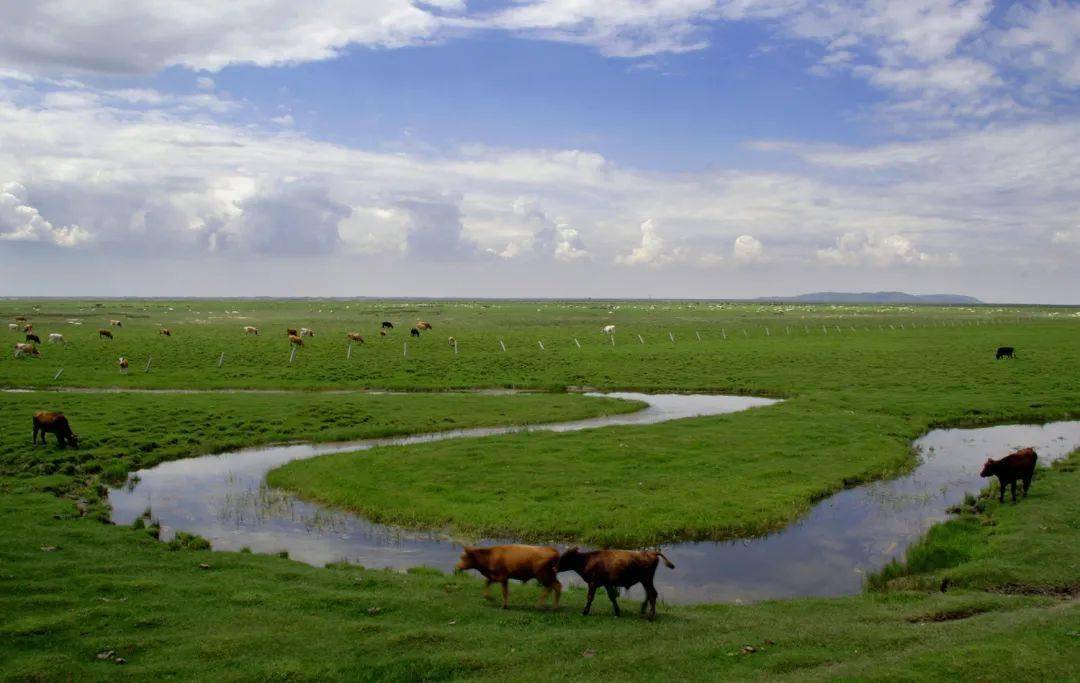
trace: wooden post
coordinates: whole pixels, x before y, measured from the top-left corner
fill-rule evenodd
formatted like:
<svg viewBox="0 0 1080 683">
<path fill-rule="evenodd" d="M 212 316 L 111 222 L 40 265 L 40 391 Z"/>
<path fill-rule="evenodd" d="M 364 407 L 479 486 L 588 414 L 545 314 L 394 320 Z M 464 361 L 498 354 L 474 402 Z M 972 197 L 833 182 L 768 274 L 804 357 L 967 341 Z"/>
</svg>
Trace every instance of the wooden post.
<svg viewBox="0 0 1080 683">
<path fill-rule="evenodd" d="M 675 343 L 675 339 L 673 333 L 669 331 L 669 338 L 672 343 Z"/>
<path fill-rule="evenodd" d="M 222 366 L 224 358 L 224 352 L 221 352 L 217 364 L 218 369 Z"/>
<path fill-rule="evenodd" d="M 577 347 L 577 348 L 581 348 L 580 342 L 579 342 L 577 338 L 574 338 L 574 342 Z"/>
<path fill-rule="evenodd" d="M 297 349 L 298 348 L 294 345 L 291 349 L 289 361 L 290 365 L 294 361 Z"/>
<path fill-rule="evenodd" d="M 60 368 L 56 374 L 55 374 L 53 379 L 56 380 L 63 374 L 64 370 L 63 368 Z"/>
<path fill-rule="evenodd" d="M 822 324 L 822 328 L 823 334 L 827 334 L 827 329 L 824 324 L 823 326 Z"/>
<path fill-rule="evenodd" d="M 838 333 L 842 332 L 838 325 L 834 325 L 835 328 Z"/>
<path fill-rule="evenodd" d="M 499 342 L 501 348 L 503 352 L 506 352 L 506 347 L 503 341 L 503 340 L 500 339 Z"/>
<path fill-rule="evenodd" d="M 351 341 L 348 345 L 347 352 L 347 360 L 351 360 L 351 354 L 353 346 L 353 344 Z"/>
<path fill-rule="evenodd" d="M 766 326 L 765 331 L 767 337 L 771 336 L 771 333 L 768 327 L 767 328 Z"/>
<path fill-rule="evenodd" d="M 786 335 L 790 336 L 790 327 L 786 326 L 785 327 L 785 331 Z"/>
<path fill-rule="evenodd" d="M 615 340 L 613 332 L 610 336 L 611 344 L 614 348 L 615 344 Z"/>
<path fill-rule="evenodd" d="M 458 344 L 456 339 L 455 338 L 453 347 L 454 349 L 454 354 L 457 355 L 458 353 Z"/>
<path fill-rule="evenodd" d="M 903 323 L 902 324 L 901 322 L 900 327 L 902 330 L 906 328 L 905 327 Z"/>
<path fill-rule="evenodd" d="M 725 341 L 727 339 L 726 332 L 725 328 L 722 328 L 722 337 Z"/>
<path fill-rule="evenodd" d="M 538 344 L 541 351 L 544 351 L 545 349 L 543 342 L 538 340 Z"/>
<path fill-rule="evenodd" d="M 696 331 L 695 331 L 695 335 L 696 335 L 698 341 L 701 341 L 701 337 L 700 332 Z"/>
<path fill-rule="evenodd" d="M 637 336 L 640 344 L 644 344 L 644 341 L 641 335 L 639 333 Z"/>
<path fill-rule="evenodd" d="M 741 330 L 744 336 L 744 337 L 748 337 L 748 333 L 746 329 L 744 328 Z"/>
<path fill-rule="evenodd" d="M 407 357 L 408 342 L 406 341 L 404 342 L 403 343 L 403 357 Z"/>
<path fill-rule="evenodd" d="M 152 356 L 151 354 L 148 358 L 144 371 L 146 373 L 150 372 L 152 360 Z"/>
</svg>

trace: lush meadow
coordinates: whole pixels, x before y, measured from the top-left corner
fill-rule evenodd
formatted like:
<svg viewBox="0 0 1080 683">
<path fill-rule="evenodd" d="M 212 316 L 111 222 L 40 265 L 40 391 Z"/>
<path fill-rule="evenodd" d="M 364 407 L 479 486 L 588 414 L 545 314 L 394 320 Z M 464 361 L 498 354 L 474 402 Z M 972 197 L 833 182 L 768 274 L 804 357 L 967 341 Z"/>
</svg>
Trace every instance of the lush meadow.
<svg viewBox="0 0 1080 683">
<path fill-rule="evenodd" d="M 28 316 L 39 335 L 62 332 L 68 344 L 43 346 L 41 359 L 0 358 L 0 386 L 39 388 L 303 389 L 265 393 L 6 393 L 0 397 L 0 676 L 13 679 L 108 678 L 119 671 L 110 650 L 127 660 L 123 673 L 140 677 L 313 679 L 327 677 L 382 678 L 798 677 L 1047 679 L 1076 668 L 1078 647 L 1077 458 L 1038 477 L 1030 498 L 1015 507 L 981 499 L 873 581 L 873 591 L 847 599 L 663 608 L 658 621 L 577 616 L 584 595 L 571 590 L 560 613 L 532 609 L 533 588 L 512 588 L 513 609 L 503 613 L 481 599 L 477 580 L 424 570 L 402 574 L 351 567 L 316 569 L 276 557 L 167 548 L 148 530 L 108 526 L 99 484 L 161 461 L 254 444 L 295 439 L 333 440 L 494 424 L 553 421 L 633 409 L 632 405 L 564 393 L 567 387 L 746 393 L 783 397 L 781 404 L 725 416 L 567 434 L 524 434 L 328 456 L 285 466 L 271 475 L 272 483 L 397 524 L 536 538 L 636 545 L 682 538 L 722 538 L 760 532 L 787 524 L 828 492 L 911 466 L 910 440 L 934 426 L 1053 420 L 1080 416 L 1080 317 L 1070 308 L 803 306 L 666 302 L 79 301 L 0 301 L 0 319 Z M 45 408 L 67 412 L 83 441 L 78 451 L 30 445 L 30 413 Z M 551 391 L 523 395 L 341 393 L 353 389 L 443 390 L 500 386 Z M 286 326 L 316 329 L 290 364 Z M 124 321 L 111 342 L 95 338 L 110 318 Z M 406 336 L 418 319 L 435 326 L 417 341 Z M 994 360 L 999 344 L 1018 347 L 1016 360 Z M 121 376 L 114 363 L 120 354 L 131 358 L 132 372 Z M 346 359 L 348 330 L 366 336 Z M 377 334 L 382 319 L 396 324 L 387 338 Z M 614 345 L 599 329 L 615 323 Z M 242 335 L 245 324 L 260 327 L 259 337 Z"/>
</svg>

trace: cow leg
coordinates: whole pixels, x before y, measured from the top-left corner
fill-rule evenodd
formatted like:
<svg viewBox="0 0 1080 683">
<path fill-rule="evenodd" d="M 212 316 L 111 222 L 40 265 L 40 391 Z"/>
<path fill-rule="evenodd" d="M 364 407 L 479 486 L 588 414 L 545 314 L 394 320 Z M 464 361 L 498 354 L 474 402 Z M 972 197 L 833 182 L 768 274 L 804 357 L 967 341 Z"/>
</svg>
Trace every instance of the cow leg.
<svg viewBox="0 0 1080 683">
<path fill-rule="evenodd" d="M 1027 497 L 1030 486 L 1032 480 L 1032 476 L 1028 476 L 1023 479 L 1023 497 Z"/>
<path fill-rule="evenodd" d="M 483 597 L 488 600 L 491 600 L 492 598 L 490 590 L 490 586 L 492 583 L 492 579 L 487 579 L 483 591 Z"/>
<path fill-rule="evenodd" d="M 504 578 L 501 582 L 503 604 L 502 605 L 503 610 L 508 608 L 508 580 Z"/>
<path fill-rule="evenodd" d="M 38 430 L 36 424 L 33 428 L 33 433 L 32 442 L 35 446 L 37 442 Z"/>
<path fill-rule="evenodd" d="M 582 613 L 584 616 L 588 616 L 594 599 L 597 586 L 591 583 L 588 588 L 588 592 L 586 604 Z"/>
<path fill-rule="evenodd" d="M 1015 503 L 1017 499 L 1017 484 L 1016 480 L 1013 480 L 1010 485 L 1011 487 L 1011 492 L 1012 502 Z"/>
<path fill-rule="evenodd" d="M 642 584 L 646 594 L 646 597 L 641 606 L 641 613 L 644 614 L 647 605 L 651 606 L 650 616 L 649 617 L 651 620 L 655 615 L 655 606 L 658 593 L 657 592 L 654 586 L 651 578 L 643 581 Z"/>
<path fill-rule="evenodd" d="M 999 478 L 999 502 L 1002 503 L 1004 502 L 1004 498 L 1006 485 L 1004 481 Z"/>
<path fill-rule="evenodd" d="M 606 591 L 611 602 L 613 607 L 613 612 L 616 617 L 620 617 L 621 615 L 620 609 L 617 602 L 617 589 L 611 586 L 605 586 Z"/>
<path fill-rule="evenodd" d="M 558 610 L 561 594 L 562 586 L 560 582 L 556 579 L 555 579 L 552 586 L 554 591 L 553 605 L 553 609 Z"/>
</svg>

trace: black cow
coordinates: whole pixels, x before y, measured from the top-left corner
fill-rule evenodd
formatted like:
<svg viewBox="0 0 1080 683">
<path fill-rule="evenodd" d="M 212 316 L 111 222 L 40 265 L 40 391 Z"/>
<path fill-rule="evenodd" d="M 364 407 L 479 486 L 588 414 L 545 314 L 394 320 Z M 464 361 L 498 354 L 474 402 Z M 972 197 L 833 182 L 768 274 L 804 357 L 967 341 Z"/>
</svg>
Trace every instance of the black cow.
<svg viewBox="0 0 1080 683">
<path fill-rule="evenodd" d="M 25 336 L 25 342 L 32 342 L 40 344 L 41 342 L 39 336 L 33 333 L 27 333 Z"/>
<path fill-rule="evenodd" d="M 415 337 L 419 338 L 420 336 L 420 331 L 416 328 L 415 327 L 410 330 L 410 336 Z"/>
<path fill-rule="evenodd" d="M 381 328 L 384 329 L 393 329 L 394 327 L 392 323 L 388 321 L 383 321 L 381 324 Z"/>
<path fill-rule="evenodd" d="M 988 458 L 980 474 L 984 478 L 995 476 L 999 479 L 999 502 L 1004 502 L 1005 488 L 1011 485 L 1012 502 L 1016 503 L 1017 491 L 1016 480 L 1021 480 L 1023 484 L 1023 496 L 1027 497 L 1037 460 L 1037 454 L 1034 449 L 1029 447 L 1017 451 L 998 460 Z"/>
<path fill-rule="evenodd" d="M 1007 358 L 1015 358 L 1015 347 L 999 347 L 996 352 L 996 359 Z"/>
</svg>

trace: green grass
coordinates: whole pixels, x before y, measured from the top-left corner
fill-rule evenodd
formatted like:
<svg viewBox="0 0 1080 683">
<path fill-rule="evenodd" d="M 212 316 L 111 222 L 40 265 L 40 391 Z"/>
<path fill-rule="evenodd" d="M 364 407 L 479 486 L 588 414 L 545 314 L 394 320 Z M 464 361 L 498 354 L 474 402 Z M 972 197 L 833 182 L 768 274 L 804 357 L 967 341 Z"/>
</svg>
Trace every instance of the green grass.
<svg viewBox="0 0 1080 683">
<path fill-rule="evenodd" d="M 404 574 L 351 567 L 317 569 L 275 557 L 201 550 L 195 537 L 170 546 L 155 540 L 154 529 L 107 526 L 97 484 L 161 461 L 274 440 L 351 438 L 509 422 L 561 420 L 628 407 L 572 396 L 298 394 L 3 394 L 0 405 L 0 678 L 16 680 L 136 678 L 305 679 L 327 678 L 406 679 L 794 678 L 1063 680 L 1078 665 L 1077 550 L 1078 456 L 1038 478 L 1028 499 L 1015 506 L 982 501 L 977 511 L 935 528 L 908 556 L 873 581 L 874 591 L 846 599 L 777 601 L 753 605 L 663 606 L 658 621 L 614 620 L 602 606 L 591 619 L 578 616 L 584 594 L 570 590 L 560 613 L 533 610 L 534 587 L 513 587 L 509 612 L 482 600 L 477 579 L 422 570 Z M 516 386 L 562 391 L 566 386 L 721 391 L 783 396 L 785 403 L 743 413 L 666 424 L 557 435 L 536 433 L 315 458 L 273 473 L 274 481 L 396 523 L 619 543 L 739 535 L 781 526 L 830 491 L 907 467 L 910 440 L 931 427 L 1061 419 L 1080 415 L 1080 322 L 1073 309 L 783 306 L 670 303 L 268 302 L 1 302 L 0 317 L 28 313 L 42 336 L 58 328 L 71 342 L 64 348 L 45 345 L 42 360 L 0 359 L 0 386 L 35 386 L 432 390 Z M 41 408 L 64 409 L 85 441 L 78 451 L 29 446 L 29 413 Z M 402 331 L 385 341 L 372 334 L 379 320 L 431 321 L 437 329 L 402 352 Z M 319 333 L 290 366 L 284 326 L 313 326 Z M 92 334 L 108 317 L 125 319 L 114 343 L 97 341 Z M 344 331 L 364 331 L 370 342 L 345 361 Z M 135 372 L 120 377 L 113 363 L 119 354 L 131 356 Z M 998 344 L 1018 347 L 1016 361 L 993 361 Z M 614 349 L 598 331 L 608 321 L 618 325 Z M 129 662 L 123 667 L 95 655 L 110 649 Z M 240 336 L 245 323 L 264 328 L 259 339 Z M 172 340 L 156 336 L 158 323 L 174 328 Z M 460 340 L 457 357 L 445 342 L 449 334 Z M 84 326 L 65 325 L 66 317 L 83 317 Z"/>
</svg>

